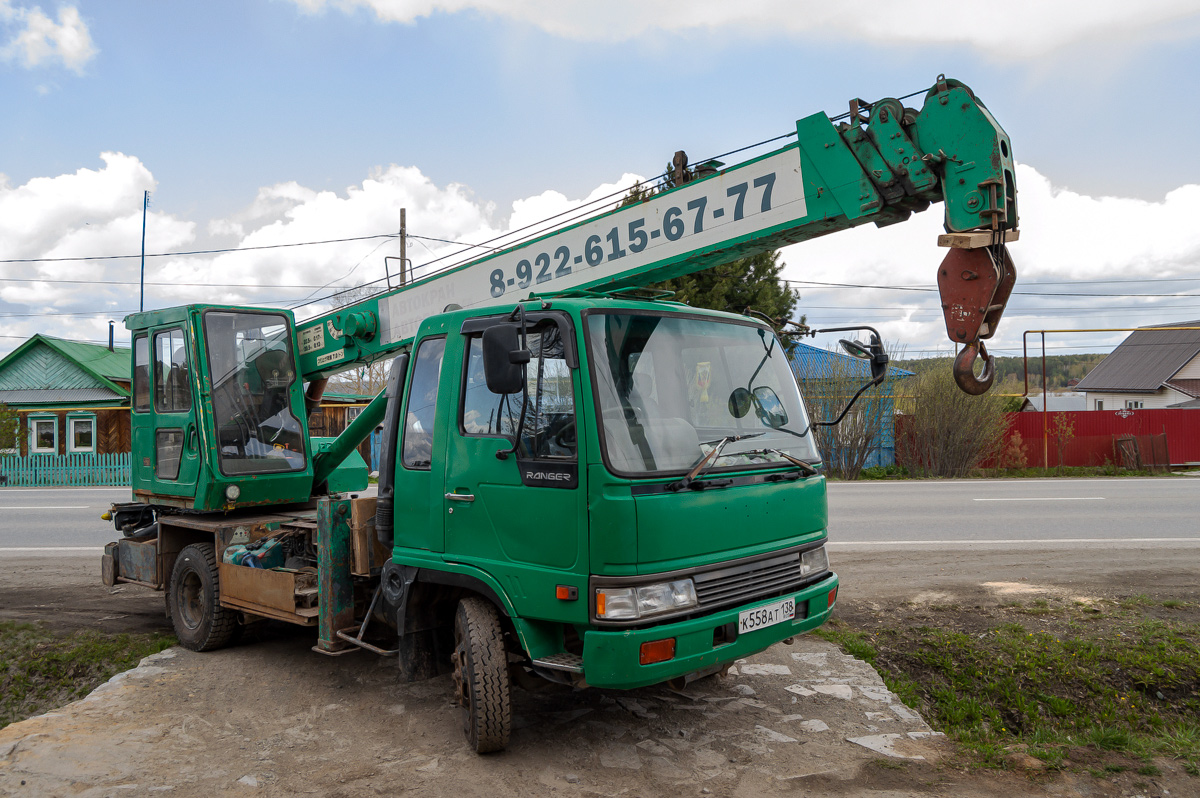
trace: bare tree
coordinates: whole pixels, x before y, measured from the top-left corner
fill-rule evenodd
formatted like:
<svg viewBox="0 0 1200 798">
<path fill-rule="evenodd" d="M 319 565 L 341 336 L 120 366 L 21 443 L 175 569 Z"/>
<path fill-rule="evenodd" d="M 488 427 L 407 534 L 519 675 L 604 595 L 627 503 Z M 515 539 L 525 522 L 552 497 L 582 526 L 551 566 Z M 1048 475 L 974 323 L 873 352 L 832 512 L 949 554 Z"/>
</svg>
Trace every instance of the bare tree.
<svg viewBox="0 0 1200 798">
<path fill-rule="evenodd" d="M 828 469 L 847 480 L 856 480 L 869 460 L 882 446 L 886 423 L 890 425 L 892 420 L 888 415 L 888 404 L 885 400 L 887 390 L 882 386 L 875 386 L 865 392 L 841 422 L 833 426 L 813 426 L 815 440 Z M 828 371 L 818 378 L 802 380 L 802 388 L 807 410 L 812 421 L 831 420 L 836 417 L 868 378 L 864 364 L 836 353 L 828 359 Z"/>
</svg>

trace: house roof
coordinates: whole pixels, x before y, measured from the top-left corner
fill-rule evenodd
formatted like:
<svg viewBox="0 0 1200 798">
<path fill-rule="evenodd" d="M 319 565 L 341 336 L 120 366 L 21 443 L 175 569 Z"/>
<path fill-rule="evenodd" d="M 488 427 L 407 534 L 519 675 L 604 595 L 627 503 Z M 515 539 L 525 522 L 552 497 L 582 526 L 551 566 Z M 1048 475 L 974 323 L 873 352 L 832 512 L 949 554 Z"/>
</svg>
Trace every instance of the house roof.
<svg viewBox="0 0 1200 798">
<path fill-rule="evenodd" d="M 795 343 L 792 351 L 789 356 L 793 371 L 799 380 L 815 380 L 837 375 L 865 381 L 871 378 L 870 369 L 868 361 L 845 354 L 826 350 L 803 343 Z M 889 365 L 888 379 L 895 379 L 913 376 L 913 372 Z"/>
<path fill-rule="evenodd" d="M 1126 393 L 1154 393 L 1162 387 L 1184 366 L 1200 353 L 1200 330 L 1163 330 L 1147 327 L 1132 333 L 1075 386 L 1078 391 Z M 1200 327 L 1200 320 L 1195 320 L 1155 326 L 1160 327 Z"/>
<path fill-rule="evenodd" d="M 111 352 L 106 346 L 66 340 L 40 334 L 36 334 L 0 360 L 0 393 L 8 394 L 7 402 L 63 402 L 126 399 L 130 394 L 129 389 L 131 352 L 128 348 L 115 348 Z M 88 400 L 72 394 L 78 391 L 90 391 Z"/>
<path fill-rule="evenodd" d="M 1049 405 L 1052 412 L 1065 411 L 1081 411 L 1087 409 L 1085 395 L 1078 392 L 1069 392 L 1060 394 L 1050 393 Z M 1040 395 L 1026 396 L 1021 408 L 1022 411 L 1032 411 L 1041 412 L 1043 408 L 1043 397 Z"/>
</svg>

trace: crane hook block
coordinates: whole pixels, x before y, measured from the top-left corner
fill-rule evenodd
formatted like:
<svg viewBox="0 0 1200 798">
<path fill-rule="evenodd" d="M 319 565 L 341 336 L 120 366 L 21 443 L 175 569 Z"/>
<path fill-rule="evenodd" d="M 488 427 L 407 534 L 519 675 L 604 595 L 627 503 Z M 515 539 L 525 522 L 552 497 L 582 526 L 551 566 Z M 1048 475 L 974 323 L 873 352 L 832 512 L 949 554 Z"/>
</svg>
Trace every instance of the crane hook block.
<svg viewBox="0 0 1200 798">
<path fill-rule="evenodd" d="M 963 345 L 993 336 L 1016 280 L 1016 271 L 1006 245 L 1000 244 L 975 249 L 950 249 L 939 267 L 938 284 L 947 332 L 950 340 Z"/>
<path fill-rule="evenodd" d="M 1006 246 L 1001 243 L 973 249 L 951 248 L 939 267 L 938 284 L 947 332 L 950 340 L 965 347 L 955 359 L 954 374 L 957 384 L 968 394 L 977 395 L 987 392 L 994 378 L 994 358 L 988 356 L 982 342 L 994 335 L 1016 281 L 1015 267 Z M 975 361 L 981 354 L 988 362 L 978 379 L 972 372 Z"/>
</svg>

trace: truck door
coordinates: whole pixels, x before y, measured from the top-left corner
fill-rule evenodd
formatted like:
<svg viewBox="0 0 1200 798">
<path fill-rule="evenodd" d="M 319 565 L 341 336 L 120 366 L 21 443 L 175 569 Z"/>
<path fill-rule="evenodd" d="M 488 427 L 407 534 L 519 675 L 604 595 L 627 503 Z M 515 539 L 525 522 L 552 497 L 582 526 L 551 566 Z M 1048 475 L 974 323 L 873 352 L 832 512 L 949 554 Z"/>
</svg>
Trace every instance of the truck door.
<svg viewBox="0 0 1200 798">
<path fill-rule="evenodd" d="M 404 408 L 404 416 L 395 466 L 394 484 L 395 488 L 394 523 L 396 545 L 438 552 L 444 551 L 444 527 L 442 504 L 444 461 L 441 451 L 444 447 L 444 430 L 449 412 L 443 409 L 439 413 L 439 393 L 444 394 L 442 386 L 443 372 L 451 373 L 442 367 L 446 352 L 446 336 L 424 338 L 416 347 Z"/>
<path fill-rule="evenodd" d="M 575 397 L 578 390 L 579 369 L 569 366 L 565 345 L 571 341 L 552 320 L 530 329 L 528 343 L 532 358 L 526 369 L 526 394 L 496 395 L 489 390 L 484 379 L 481 331 L 467 333 L 459 341 L 463 349 L 460 366 L 462 377 L 458 413 L 448 437 L 445 487 L 446 559 L 475 564 L 499 578 L 514 595 L 554 595 L 554 580 L 561 581 L 561 572 L 576 569 L 583 551 L 586 513 L 584 491 L 578 487 L 578 441 Z M 501 460 L 496 452 L 510 449 L 517 439 L 516 453 Z M 522 403 L 527 401 L 524 423 L 520 422 Z M 571 351 L 573 366 L 579 364 Z"/>
<path fill-rule="evenodd" d="M 133 451 L 139 455 L 134 467 L 134 487 L 158 494 L 190 497 L 194 495 L 201 462 L 193 399 L 193 359 L 186 332 L 186 322 L 137 335 L 134 340 L 134 378 Z"/>
</svg>

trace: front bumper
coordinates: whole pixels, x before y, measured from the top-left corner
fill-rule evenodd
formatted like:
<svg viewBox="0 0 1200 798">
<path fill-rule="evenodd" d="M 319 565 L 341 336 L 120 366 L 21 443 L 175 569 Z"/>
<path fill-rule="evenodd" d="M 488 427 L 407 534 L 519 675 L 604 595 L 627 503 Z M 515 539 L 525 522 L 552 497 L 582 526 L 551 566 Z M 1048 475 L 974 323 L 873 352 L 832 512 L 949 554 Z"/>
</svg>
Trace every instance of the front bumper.
<svg viewBox="0 0 1200 798">
<path fill-rule="evenodd" d="M 590 630 L 585 633 L 583 660 L 584 679 L 591 686 L 619 689 L 628 689 L 651 685 L 748 656 L 763 650 L 777 642 L 816 629 L 828 619 L 833 605 L 828 601 L 830 593 L 839 585 L 836 573 L 830 572 L 828 577 L 792 594 L 798 609 L 794 620 L 740 634 L 732 642 L 714 644 L 718 630 L 730 623 L 736 624 L 739 612 L 778 601 L 786 596 L 759 600 L 701 617 L 644 629 L 616 631 Z M 639 660 L 641 644 L 673 637 L 676 641 L 675 657 L 668 661 L 642 666 Z M 799 612 L 802 606 L 808 607 L 806 613 Z"/>
</svg>

